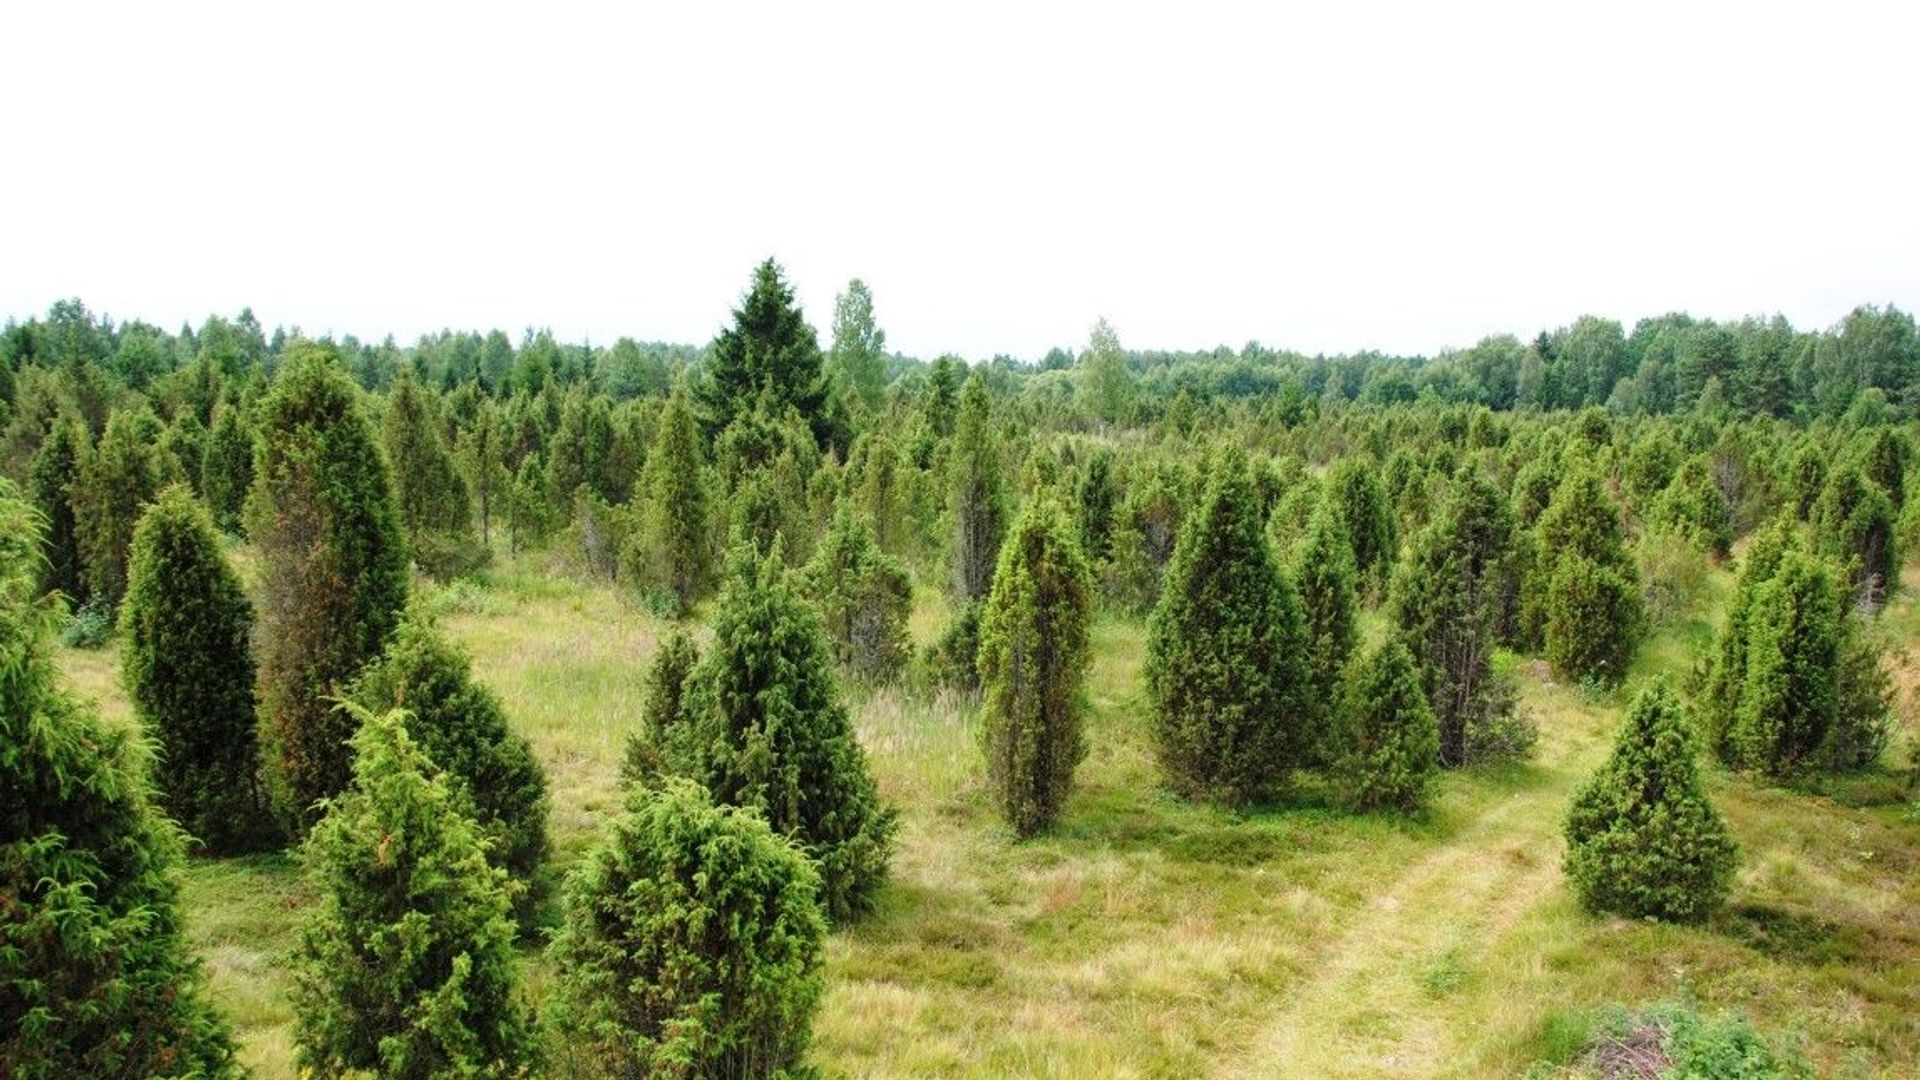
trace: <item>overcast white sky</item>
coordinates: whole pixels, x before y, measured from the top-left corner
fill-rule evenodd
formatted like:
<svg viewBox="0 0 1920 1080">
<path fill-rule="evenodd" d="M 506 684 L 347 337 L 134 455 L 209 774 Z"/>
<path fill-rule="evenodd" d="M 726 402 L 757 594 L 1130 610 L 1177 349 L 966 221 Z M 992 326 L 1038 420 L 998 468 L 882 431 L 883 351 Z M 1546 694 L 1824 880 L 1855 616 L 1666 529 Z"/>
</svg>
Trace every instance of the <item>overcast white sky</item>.
<svg viewBox="0 0 1920 1080">
<path fill-rule="evenodd" d="M 1305 350 L 1430 352 L 1503 330 L 1529 334 L 1587 311 L 1630 320 L 1674 308 L 1720 317 L 1780 311 L 1800 325 L 1826 326 L 1861 301 L 1920 308 L 1917 3 L 1668 3 L 1254 4 L 802 4 L 516 5 L 20 3 L 0 11 L 0 312 L 25 317 L 71 294 L 112 315 L 174 325 L 251 305 L 265 324 L 406 340 L 443 326 L 704 343 L 721 327 L 761 257 L 779 257 L 825 344 L 835 294 L 855 275 L 868 281 L 891 346 L 913 354 L 1038 355 L 1054 344 L 1078 347 L 1103 314 L 1132 348 L 1202 348 L 1250 340 Z"/>
</svg>

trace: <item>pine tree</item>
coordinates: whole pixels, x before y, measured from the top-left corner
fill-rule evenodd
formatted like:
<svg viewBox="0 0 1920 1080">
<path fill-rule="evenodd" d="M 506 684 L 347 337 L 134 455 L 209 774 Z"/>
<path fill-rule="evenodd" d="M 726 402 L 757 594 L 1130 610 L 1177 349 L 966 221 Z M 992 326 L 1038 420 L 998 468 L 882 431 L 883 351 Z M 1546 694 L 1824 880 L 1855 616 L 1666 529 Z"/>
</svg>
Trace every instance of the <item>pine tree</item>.
<svg viewBox="0 0 1920 1080">
<path fill-rule="evenodd" d="M 1452 767 L 1465 763 L 1470 728 L 1490 718 L 1500 703 L 1491 666 L 1495 628 L 1514 557 L 1512 517 L 1501 495 L 1476 471 L 1462 472 L 1439 516 L 1416 537 L 1391 586 L 1391 604 L 1394 620 L 1419 669 L 1423 692 L 1439 724 L 1439 761 Z"/>
<path fill-rule="evenodd" d="M 821 613 L 834 656 L 843 669 L 860 678 L 881 682 L 896 675 L 905 667 L 911 645 L 908 623 L 912 607 L 912 583 L 906 567 L 880 551 L 870 526 L 843 501 L 826 536 L 801 575 L 801 588 Z"/>
<path fill-rule="evenodd" d="M 266 800 L 257 778 L 255 671 L 250 641 L 254 615 L 239 580 L 223 555 L 209 514 L 184 488 L 169 488 L 139 522 L 132 545 L 129 590 L 119 618 L 126 639 L 122 654 L 123 676 L 135 715 L 158 746 L 156 777 L 161 805 L 216 855 L 246 850 L 274 839 L 264 819 Z"/>
<path fill-rule="evenodd" d="M 252 482 L 254 463 L 254 437 L 244 412 L 236 403 L 228 402 L 219 406 L 209 438 L 201 480 L 201 490 L 217 525 L 223 532 L 234 533 L 240 529 L 245 501 Z"/>
<path fill-rule="evenodd" d="M 547 828 L 549 808 L 545 774 L 526 739 L 513 729 L 496 694 L 472 678 L 470 656 L 439 631 L 424 610 L 411 610 L 388 641 L 385 651 L 358 675 L 349 689 L 350 698 L 371 712 L 400 708 L 409 712 L 408 730 L 420 750 L 445 774 L 448 788 L 461 813 L 474 821 L 486 843 L 488 861 L 505 872 L 515 916 L 523 930 L 530 929 L 549 888 L 546 863 L 550 850 Z"/>
<path fill-rule="evenodd" d="M 1072 784 L 1073 771 L 1086 752 L 1082 731 L 1084 685 L 1090 658 L 1091 580 L 1063 510 L 1049 498 L 1027 506 L 1000 552 L 993 583 L 980 619 L 978 669 L 984 689 L 983 724 L 989 779 L 1006 820 L 1018 836 L 1032 836 L 1056 821 Z"/>
<path fill-rule="evenodd" d="M 260 553 L 262 573 L 257 659 L 264 774 L 275 811 L 291 833 L 300 834 L 315 820 L 314 803 L 344 789 L 350 777 L 351 718 L 329 703 L 366 661 L 377 656 L 407 603 L 407 558 L 386 465 L 353 385 L 333 348 L 302 341 L 291 344 L 277 383 L 260 405 L 258 465 L 247 507 L 247 531 Z"/>
<path fill-rule="evenodd" d="M 738 416 L 750 410 L 763 390 L 775 394 L 779 410 L 792 405 L 806 421 L 819 441 L 825 443 L 828 433 L 823 360 L 813 328 L 806 323 L 780 266 L 771 257 L 755 268 L 753 283 L 729 326 L 711 343 L 708 380 L 701 388 L 701 402 L 710 434 L 722 431 Z"/>
<path fill-rule="evenodd" d="M 868 911 L 886 873 L 895 824 L 895 812 L 881 805 L 865 755 L 835 687 L 827 641 L 818 618 L 794 590 L 778 549 L 759 559 L 738 548 L 730 556 L 729 578 L 714 608 L 714 641 L 693 677 L 686 706 L 693 715 L 695 760 L 673 770 L 701 781 L 720 803 L 758 809 L 777 833 L 791 838 L 820 865 L 823 907 L 836 923 Z"/>
<path fill-rule="evenodd" d="M 1409 814 L 1418 812 L 1426 803 L 1428 790 L 1439 766 L 1440 732 L 1421 685 L 1414 657 L 1398 639 L 1390 639 L 1359 662 L 1346 688 L 1341 707 L 1341 730 L 1345 744 L 1338 771 L 1343 795 L 1348 804 L 1361 811 L 1386 810 Z"/>
<path fill-rule="evenodd" d="M 1744 676 L 1725 746 L 1730 763 L 1778 777 L 1790 775 L 1812 764 L 1833 726 L 1839 705 L 1837 676 L 1841 661 L 1843 603 L 1839 586 L 1823 561 L 1795 547 L 1784 552 L 1770 576 L 1758 586 L 1742 619 L 1746 640 Z"/>
<path fill-rule="evenodd" d="M 626 554 L 630 576 L 647 587 L 665 592 L 683 613 L 708 592 L 713 574 L 706 481 L 698 430 L 685 392 L 676 390 L 666 406 L 635 495 L 643 519 Z"/>
<path fill-rule="evenodd" d="M 1662 682 L 1641 691 L 1631 706 L 1611 757 L 1573 799 L 1566 825 L 1567 850 L 1564 868 L 1583 906 L 1592 911 L 1681 922 L 1702 921 L 1716 909 L 1728 893 L 1738 851 L 1707 798 L 1696 767 L 1691 731 L 1676 695 Z"/>
<path fill-rule="evenodd" d="M 134 529 L 144 508 L 160 490 L 162 473 L 157 447 L 163 426 L 149 409 L 114 411 L 81 479 L 81 498 L 76 501 L 76 516 L 82 544 L 89 595 L 110 608 L 116 607 L 125 593 L 128 557 Z"/>
<path fill-rule="evenodd" d="M 126 728 L 106 724 L 63 689 L 46 641 L 57 611 L 38 599 L 38 521 L 10 482 L 0 479 L 0 748 L 0 950 L 0 1074 L 20 1080 L 65 1080 L 70 1077 L 155 1077 L 224 1080 L 241 1076 L 226 1027 L 206 1000 L 202 973 L 183 936 L 177 878 L 184 844 L 177 828 L 151 804 L 139 744 Z"/>
<path fill-rule="evenodd" d="M 43 536 L 44 560 L 40 565 L 42 590 L 61 593 L 76 608 L 90 597 L 75 505 L 83 478 L 87 473 L 90 454 L 85 426 L 76 419 L 64 418 L 56 422 L 31 459 L 30 484 L 34 506 L 45 525 Z"/>
<path fill-rule="evenodd" d="M 1328 504 L 1321 504 L 1315 511 L 1294 557 L 1293 578 L 1298 584 L 1304 622 L 1307 680 L 1304 701 L 1323 721 L 1331 719 L 1338 706 L 1346 666 L 1353 653 L 1358 637 L 1356 615 L 1357 569 L 1342 517 Z M 1322 745 L 1313 746 L 1308 760 L 1324 760 L 1332 748 Z M 1330 726 L 1322 722 L 1318 735 L 1326 735 Z"/>
<path fill-rule="evenodd" d="M 529 1013 L 518 999 L 514 935 L 503 871 L 488 865 L 481 832 L 462 812 L 461 801 L 407 732 L 405 712 L 362 714 L 353 725 L 353 786 L 332 800 L 305 844 L 304 856 L 320 899 L 303 926 L 294 961 L 294 1037 L 301 1066 L 327 1078 L 368 1071 L 390 1080 L 463 1077 L 505 1078 L 525 1075 L 537 1049 Z"/>
<path fill-rule="evenodd" d="M 1398 545 L 1397 531 L 1392 506 L 1377 476 L 1377 466 L 1361 458 L 1345 457 L 1335 465 L 1326 479 L 1325 496 L 1343 517 L 1359 574 L 1364 581 L 1376 584 L 1384 580 L 1396 556 Z"/>
<path fill-rule="evenodd" d="M 629 734 L 620 774 L 621 785 L 652 784 L 672 763 L 693 761 L 687 695 L 690 679 L 700 657 L 693 640 L 683 630 L 675 630 L 658 650 L 646 670 L 642 694 L 640 724 Z"/>
<path fill-rule="evenodd" d="M 1319 738 L 1307 725 L 1312 718 L 1310 644 L 1298 594 L 1280 570 L 1266 541 L 1245 456 L 1229 448 L 1208 464 L 1211 478 L 1199 507 L 1182 528 L 1160 601 L 1149 622 L 1145 676 L 1161 764 L 1174 788 L 1187 795 L 1239 806 L 1264 796 L 1294 768 L 1306 763 Z"/>
<path fill-rule="evenodd" d="M 949 453 L 949 515 L 952 529 L 953 595 L 956 606 L 966 605 L 985 597 L 992 581 L 1008 515 L 1007 499 L 998 438 L 994 429 L 990 403 L 983 375 L 977 372 L 969 376 L 961 392 L 958 416 Z"/>
<path fill-rule="evenodd" d="M 715 805 L 698 785 L 675 779 L 658 789 L 631 792 L 626 809 L 568 880 L 565 925 L 552 946 L 558 977 L 551 1018 L 574 1074 L 616 1077 L 748 1077 L 795 1080 L 812 1074 L 802 1063 L 824 985 L 822 972 L 825 925 L 816 896 L 820 879 L 805 855 L 750 811 Z"/>
</svg>

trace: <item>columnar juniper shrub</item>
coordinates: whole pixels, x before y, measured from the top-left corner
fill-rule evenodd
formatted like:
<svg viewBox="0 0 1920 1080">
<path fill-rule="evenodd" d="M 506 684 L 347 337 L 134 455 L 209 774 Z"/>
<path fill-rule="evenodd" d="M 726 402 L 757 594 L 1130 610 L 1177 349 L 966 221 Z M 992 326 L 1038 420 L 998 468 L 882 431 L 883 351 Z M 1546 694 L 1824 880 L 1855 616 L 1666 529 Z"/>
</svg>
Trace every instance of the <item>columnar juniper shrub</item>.
<svg viewBox="0 0 1920 1080">
<path fill-rule="evenodd" d="M 1357 571 L 1342 517 L 1324 505 L 1317 509 L 1295 556 L 1293 571 L 1302 604 L 1307 651 L 1308 705 L 1316 710 L 1318 734 L 1325 734 L 1339 701 L 1344 670 L 1355 648 L 1358 635 L 1356 616 Z M 1327 750 L 1323 739 L 1313 738 L 1310 760 L 1325 760 Z"/>
<path fill-rule="evenodd" d="M 640 724 L 629 734 L 620 773 L 621 785 L 650 784 L 657 780 L 670 763 L 692 761 L 690 724 L 686 703 L 689 680 L 699 661 L 698 651 L 690 636 L 678 629 L 667 638 L 648 665 L 643 684 Z"/>
<path fill-rule="evenodd" d="M 868 521 L 843 501 L 826 536 L 801 575 L 802 588 L 821 613 L 835 659 L 845 671 L 868 681 L 884 681 L 898 674 L 905 665 L 911 651 L 907 623 L 912 609 L 912 581 L 904 565 L 880 550 Z"/>
<path fill-rule="evenodd" d="M 1343 798 L 1354 808 L 1365 811 L 1385 810 L 1411 814 L 1423 808 L 1439 764 L 1440 731 L 1423 692 L 1414 658 L 1398 638 L 1388 640 L 1355 665 L 1342 702 L 1341 728 L 1345 752 L 1337 767 Z"/>
<path fill-rule="evenodd" d="M 711 589 L 713 564 L 706 475 L 697 423 L 684 389 L 676 389 L 661 419 L 634 495 L 642 520 L 623 556 L 628 577 L 650 594 L 666 601 L 675 612 L 685 613 Z"/>
<path fill-rule="evenodd" d="M 1073 771 L 1086 752 L 1083 737 L 1084 683 L 1089 660 L 1091 578 L 1064 511 L 1049 497 L 1027 506 L 1002 550 L 980 621 L 979 671 L 984 690 L 983 733 L 990 782 L 1004 817 L 1017 835 L 1027 837 L 1047 828 L 1058 816 L 1071 787 Z"/>
<path fill-rule="evenodd" d="M 216 854 L 247 850 L 274 839 L 257 773 L 255 670 L 251 648 L 252 609 L 238 578 L 224 557 L 210 515 L 183 487 L 169 488 L 138 523 L 132 546 L 128 594 L 121 610 L 123 678 L 136 716 L 157 744 L 156 780 L 162 802 L 171 816 Z"/>
</svg>

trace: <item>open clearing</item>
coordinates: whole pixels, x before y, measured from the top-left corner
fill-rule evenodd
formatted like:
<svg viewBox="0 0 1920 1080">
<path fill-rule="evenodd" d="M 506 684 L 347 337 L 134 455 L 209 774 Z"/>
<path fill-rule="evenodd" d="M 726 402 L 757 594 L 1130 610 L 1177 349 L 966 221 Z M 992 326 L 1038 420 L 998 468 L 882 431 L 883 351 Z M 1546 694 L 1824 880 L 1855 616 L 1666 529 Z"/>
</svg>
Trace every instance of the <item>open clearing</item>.
<svg viewBox="0 0 1920 1080">
<path fill-rule="evenodd" d="M 813 1057 L 831 1072 L 855 1077 L 1487 1077 L 1520 1075 L 1536 1060 L 1565 1061 L 1594 1008 L 1692 996 L 1707 1006 L 1745 1008 L 1761 1026 L 1800 1043 L 1826 1074 L 1866 1078 L 1920 1077 L 1920 818 L 1893 769 L 1818 792 L 1772 790 L 1710 769 L 1711 790 L 1744 850 L 1731 904 L 1710 926 L 1688 929 L 1583 916 L 1560 880 L 1560 821 L 1571 790 L 1602 758 L 1635 681 L 1662 673 L 1681 678 L 1712 631 L 1700 618 L 1666 626 L 1642 648 L 1636 675 L 1619 694 L 1595 695 L 1551 682 L 1536 665 L 1522 663 L 1523 702 L 1540 719 L 1541 743 L 1529 765 L 1446 775 L 1430 818 L 1415 824 L 1337 814 L 1306 788 L 1289 808 L 1243 817 L 1181 803 L 1159 790 L 1138 685 L 1144 629 L 1109 618 L 1095 626 L 1090 752 L 1059 830 L 1016 845 L 987 805 L 970 709 L 956 700 L 919 701 L 894 690 L 855 694 L 855 712 L 884 794 L 904 819 L 891 882 L 874 917 L 834 937 Z M 497 689 L 550 772 L 556 852 L 570 864 L 617 805 L 613 781 L 626 733 L 635 724 L 640 676 L 664 626 L 610 589 L 509 570 L 432 595 L 451 633 L 474 651 L 476 675 Z M 186 883 L 189 926 L 249 1063 L 263 1080 L 294 1077 L 282 962 L 308 897 L 294 860 L 279 856 L 193 863 Z M 71 682 L 112 717 L 128 716 L 113 648 L 59 653 Z M 1885 616 L 1912 642 L 1920 632 L 1911 582 Z M 1887 760 L 1904 765 L 1914 741 L 1910 672 L 1901 672 L 1907 728 Z M 929 636 L 945 616 L 928 594 L 914 626 Z M 545 974 L 529 951 L 531 993 L 542 993 Z"/>
</svg>

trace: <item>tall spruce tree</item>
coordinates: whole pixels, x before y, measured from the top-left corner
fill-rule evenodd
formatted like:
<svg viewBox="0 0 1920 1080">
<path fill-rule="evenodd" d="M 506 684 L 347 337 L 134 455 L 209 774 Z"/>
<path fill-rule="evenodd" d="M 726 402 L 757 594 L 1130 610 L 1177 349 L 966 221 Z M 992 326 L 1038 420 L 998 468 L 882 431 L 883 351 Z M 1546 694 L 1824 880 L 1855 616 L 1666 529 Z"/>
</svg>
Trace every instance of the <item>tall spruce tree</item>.
<svg viewBox="0 0 1920 1080">
<path fill-rule="evenodd" d="M 1611 757 L 1574 797 L 1566 824 L 1567 850 L 1563 867 L 1583 906 L 1590 911 L 1695 923 L 1709 916 L 1727 895 L 1738 851 L 1704 792 L 1696 765 L 1692 732 L 1676 696 L 1663 681 L 1640 691 L 1630 708 Z"/>
<path fill-rule="evenodd" d="M 763 390 L 775 395 L 779 409 L 792 405 L 806 421 L 823 444 L 829 434 L 823 361 L 814 330 L 806 322 L 780 267 L 771 257 L 755 268 L 753 282 L 731 322 L 711 343 L 707 382 L 701 387 L 701 402 L 709 432 L 721 432 L 738 416 L 751 410 Z"/>
<path fill-rule="evenodd" d="M 676 388 L 661 419 L 635 494 L 642 519 L 624 556 L 632 576 L 646 587 L 666 594 L 682 614 L 709 591 L 713 575 L 707 485 L 698 429 L 684 391 Z"/>
<path fill-rule="evenodd" d="M 156 778 L 161 802 L 171 816 L 217 855 L 246 850 L 274 840 L 258 775 L 254 665 L 250 640 L 254 615 L 238 577 L 223 555 L 210 515 L 183 487 L 169 488 L 140 521 L 133 540 L 128 594 L 121 610 L 123 676 L 134 713 L 157 745 Z"/>
<path fill-rule="evenodd" d="M 74 418 L 57 419 L 31 460 L 29 480 L 33 503 L 43 522 L 44 561 L 40 565 L 42 589 L 63 594 L 75 607 L 86 602 L 90 595 L 74 500 L 82 494 L 80 486 L 86 473 L 90 452 L 85 425 Z"/>
<path fill-rule="evenodd" d="M 178 881 L 183 845 L 178 829 L 151 804 L 139 741 L 124 726 L 107 724 L 63 689 L 46 642 L 57 610 L 39 599 L 39 522 L 9 480 L 0 480 L 0 748 L 0 950 L 0 1074 L 23 1080 L 65 1080 L 72 1077 L 238 1078 L 241 1074 L 226 1027 L 207 1001 L 202 972 L 184 938 Z"/>
<path fill-rule="evenodd" d="M 872 774 L 834 681 L 830 651 L 818 617 L 794 589 L 777 547 L 760 559 L 741 548 L 731 553 L 728 578 L 714 610 L 714 641 L 692 677 L 687 704 L 694 725 L 693 758 L 673 768 L 702 782 L 720 803 L 757 809 L 777 832 L 794 840 L 821 867 L 823 907 L 836 923 L 868 911 L 886 874 L 896 821 L 894 812 L 880 803 Z"/>
<path fill-rule="evenodd" d="M 1423 691 L 1414 657 L 1399 639 L 1391 638 L 1356 663 L 1342 700 L 1340 726 L 1344 747 L 1337 766 L 1343 797 L 1354 808 L 1365 811 L 1386 810 L 1414 814 L 1424 806 L 1439 763 L 1440 733 Z"/>
<path fill-rule="evenodd" d="M 983 727 L 989 778 L 1004 817 L 1018 836 L 1032 836 L 1056 821 L 1072 784 L 1073 771 L 1086 752 L 1083 735 L 1084 685 L 1090 658 L 1091 579 L 1063 509 L 1048 497 L 1027 506 L 1000 552 L 993 583 L 981 617 L 978 668 L 984 690 Z"/>
<path fill-rule="evenodd" d="M 567 881 L 566 920 L 551 949 L 559 972 L 550 1020 L 561 1036 L 560 1062 L 573 1075 L 621 1077 L 744 1077 L 796 1080 L 812 1075 L 803 1060 L 821 995 L 825 925 L 817 899 L 820 878 L 806 856 L 752 811 L 715 804 L 697 784 L 672 779 L 660 788 L 630 791 L 627 807 Z"/>
<path fill-rule="evenodd" d="M 1182 526 L 1160 601 L 1149 621 L 1145 673 L 1160 761 L 1172 785 L 1184 794 L 1240 806 L 1268 794 L 1294 768 L 1305 763 L 1317 736 L 1305 724 L 1312 717 L 1310 647 L 1298 593 L 1276 563 L 1267 541 L 1246 459 L 1237 448 L 1228 448 L 1210 463 L 1211 480 L 1196 512 Z"/>
<path fill-rule="evenodd" d="M 232 533 L 240 530 L 245 502 L 252 481 L 255 448 L 253 434 L 245 413 L 236 403 L 229 401 L 219 406 L 208 439 L 201 480 L 201 491 L 216 524 L 223 531 Z"/>
<path fill-rule="evenodd" d="M 353 786 L 327 803 L 327 812 L 308 838 L 303 854 L 321 901 L 307 916 L 294 957 L 294 1037 L 301 1066 L 327 1078 L 370 1072 L 388 1080 L 424 1080 L 454 1077 L 503 1078 L 524 1076 L 537 1050 L 529 1012 L 519 999 L 505 873 L 487 863 L 484 838 L 441 773 L 407 733 L 405 712 L 363 714 L 353 723 Z"/>
<path fill-rule="evenodd" d="M 1008 515 L 1008 502 L 998 437 L 993 427 L 991 405 L 983 374 L 974 372 L 963 386 L 947 467 L 949 478 L 948 508 L 952 531 L 953 595 L 956 606 L 963 607 L 983 599 L 991 585 Z"/>
<path fill-rule="evenodd" d="M 1505 587 L 1512 572 L 1513 526 L 1506 500 L 1476 469 L 1458 475 L 1441 514 L 1418 535 L 1393 580 L 1391 603 L 1394 619 L 1420 670 L 1422 689 L 1439 725 L 1439 761 L 1453 767 L 1465 762 L 1469 727 L 1488 718 L 1498 703 L 1492 667 L 1494 634 Z"/>
<path fill-rule="evenodd" d="M 545 774 L 525 737 L 513 729 L 496 694 L 472 677 L 470 656 L 442 634 L 425 611 L 415 607 L 393 633 L 382 655 L 363 669 L 349 689 L 350 697 L 372 713 L 397 708 L 409 712 L 408 731 L 422 752 L 446 775 L 449 790 L 460 811 L 474 821 L 486 843 L 488 861 L 504 870 L 515 915 L 523 930 L 530 929 L 550 886 L 546 862 L 550 848 L 547 829 L 549 807 Z"/>
<path fill-rule="evenodd" d="M 359 394 L 332 347 L 299 340 L 289 346 L 278 381 L 259 407 L 259 446 L 253 487 L 247 506 L 247 530 L 260 555 L 262 576 L 257 657 L 264 774 L 275 811 L 290 832 L 301 834 L 316 818 L 315 803 L 344 789 L 351 775 L 352 718 L 330 702 L 367 661 L 378 655 L 405 608 L 408 588 L 407 557 L 385 460 L 361 407 Z"/>
</svg>

